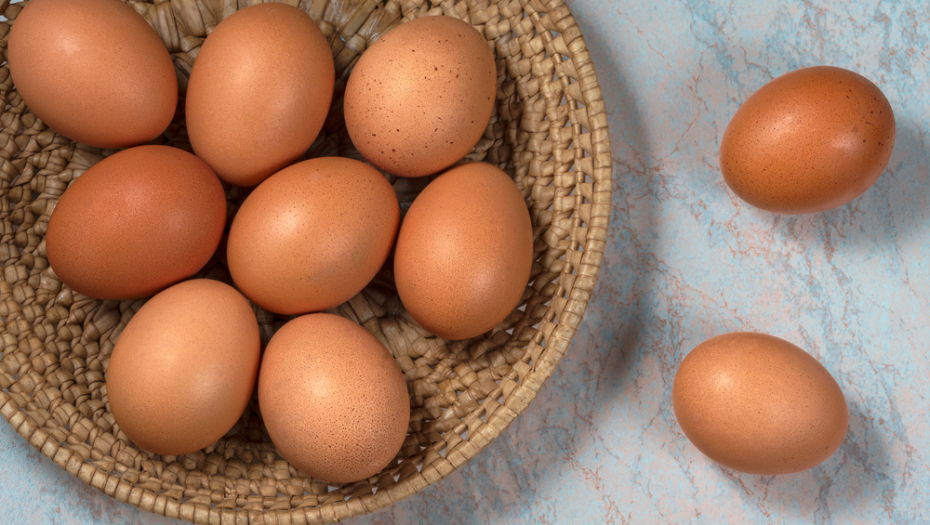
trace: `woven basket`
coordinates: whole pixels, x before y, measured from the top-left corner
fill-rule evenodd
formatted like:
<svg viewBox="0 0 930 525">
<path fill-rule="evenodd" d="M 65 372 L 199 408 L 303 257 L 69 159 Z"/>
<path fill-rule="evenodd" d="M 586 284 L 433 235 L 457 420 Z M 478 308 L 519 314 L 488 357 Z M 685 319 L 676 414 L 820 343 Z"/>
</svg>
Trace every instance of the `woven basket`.
<svg viewBox="0 0 930 525">
<path fill-rule="evenodd" d="M 333 522 L 372 512 L 407 497 L 444 478 L 487 446 L 527 407 L 564 355 L 585 311 L 601 264 L 609 221 L 612 167 L 605 109 L 594 68 L 578 27 L 563 0 L 386 0 L 288 0 L 316 20 L 331 43 L 337 71 L 336 95 L 329 121 L 307 156 L 341 155 L 357 158 L 341 117 L 341 96 L 352 65 L 369 44 L 399 23 L 437 13 L 469 21 L 493 43 L 499 67 L 499 99 L 486 134 L 468 158 L 495 163 L 512 176 L 529 204 L 535 235 L 535 264 L 520 307 L 493 332 L 472 340 L 451 342 L 430 336 L 405 313 L 387 270 L 352 300 L 332 310 L 365 326 L 388 347 L 405 373 L 411 397 L 410 431 L 396 461 L 376 476 L 360 482 L 334 486 L 305 476 L 275 454 L 253 403 L 230 433 L 208 449 L 183 456 L 157 456 L 136 448 L 119 429 L 108 409 L 104 377 L 111 352 L 120 331 L 145 300 L 101 301 L 82 296 L 62 285 L 48 265 L 43 239 L 50 213 L 68 183 L 110 152 L 76 144 L 48 129 L 29 112 L 16 92 L 4 60 L 0 70 L 0 97 L 5 108 L 0 119 L 0 215 L 2 219 L 0 301 L 2 356 L 0 363 L 0 412 L 19 434 L 62 468 L 110 496 L 154 513 L 202 524 L 293 524 Z M 223 18 L 252 1 L 238 0 L 158 0 L 129 3 L 158 31 L 173 56 L 183 93 L 196 53 L 206 34 Z M 10 27 L 24 4 L 0 0 L 0 41 L 4 56 Z M 426 182 L 389 177 L 405 209 Z M 171 125 L 161 141 L 190 150 L 182 120 Z M 256 308 L 264 343 L 284 321 Z M 217 257 L 200 275 L 230 281 Z M 233 211 L 242 198 L 239 189 L 226 188 Z"/>
</svg>

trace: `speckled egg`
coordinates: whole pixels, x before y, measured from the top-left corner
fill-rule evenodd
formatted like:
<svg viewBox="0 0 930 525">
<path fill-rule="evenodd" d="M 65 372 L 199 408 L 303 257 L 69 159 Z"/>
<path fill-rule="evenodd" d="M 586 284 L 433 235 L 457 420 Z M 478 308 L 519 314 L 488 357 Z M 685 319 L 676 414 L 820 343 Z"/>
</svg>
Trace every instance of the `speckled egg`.
<svg viewBox="0 0 930 525">
<path fill-rule="evenodd" d="M 345 92 L 344 110 L 347 129 L 354 145 L 367 160 L 390 173 L 406 177 L 418 177 L 438 173 L 463 158 L 478 142 L 488 125 L 496 101 L 497 70 L 492 50 L 482 34 L 463 21 L 446 16 L 427 16 L 400 25 L 383 36 L 363 53 L 351 74 Z"/>
<path fill-rule="evenodd" d="M 258 373 L 260 357 L 260 336 L 255 314 L 245 298 L 229 285 L 208 279 L 196 279 L 177 284 L 159 293 L 145 303 L 132 318 L 119 336 L 108 363 L 105 376 L 107 400 L 118 427 L 131 440 L 145 450 L 161 454 L 179 455 L 197 451 L 215 442 L 231 429 L 248 405 Z"/>
<path fill-rule="evenodd" d="M 335 78 L 335 68 L 331 50 L 318 25 L 303 11 L 283 3 L 264 3 L 240 9 L 221 22 L 205 40 L 194 63 L 189 81 L 185 108 L 189 137 L 195 153 L 209 164 L 223 181 L 236 186 L 253 186 L 302 156 L 320 132 L 332 101 Z"/>
<path fill-rule="evenodd" d="M 243 203 L 233 220 L 227 244 L 227 259 L 230 272 L 238 288 L 253 301 L 268 310 L 282 314 L 298 314 L 324 310 L 341 304 L 362 290 L 380 270 L 392 249 L 400 221 L 399 203 L 391 185 L 381 173 L 365 163 L 347 158 L 327 157 L 312 159 L 295 164 L 273 175 L 256 188 Z"/>
<path fill-rule="evenodd" d="M 205 163 L 190 153 L 168 146 L 146 145 L 120 151 L 97 163 L 72 182 L 57 203 L 50 218 L 45 238 L 45 251 L 50 265 L 61 282 L 80 293 L 100 299 L 126 299 L 148 296 L 199 271 L 213 255 L 219 245 L 226 222 L 226 199 L 220 181 Z"/>
<path fill-rule="evenodd" d="M 522 195 L 506 173 L 491 164 L 477 162 L 460 165 L 445 172 L 429 184 L 413 202 L 401 226 L 395 251 L 394 268 L 398 293 L 409 314 L 425 329 L 444 338 L 456 340 L 471 338 L 491 330 L 505 319 L 518 305 L 527 287 L 533 260 L 533 234 L 530 216 Z"/>
<path fill-rule="evenodd" d="M 334 483 L 350 483 L 371 477 L 390 464 L 405 440 L 410 417 L 410 400 L 402 372 L 388 350 L 366 329 L 351 321 L 335 315 L 320 313 L 295 318 L 279 329 L 268 343 L 262 362 L 258 384 L 258 398 L 262 418 L 277 452 L 305 474 Z"/>
<path fill-rule="evenodd" d="M 698 450 L 725 467 L 751 474 L 769 475 L 786 474 L 809 469 L 827 460 L 843 442 L 848 427 L 848 410 L 844 395 L 836 381 L 822 364 L 802 349 L 782 339 L 761 333 L 737 332 L 713 337 L 700 344 L 685 357 L 675 375 L 672 393 L 673 409 L 682 431 Z"/>
<path fill-rule="evenodd" d="M 10 73 L 17 92 L 34 114 L 55 131 L 69 138 L 88 145 L 106 148 L 122 148 L 151 141 L 164 132 L 175 115 L 178 95 L 177 77 L 169 52 L 152 27 L 127 4 L 118 0 L 31 0 L 18 15 L 10 31 L 7 53 Z"/>
<path fill-rule="evenodd" d="M 873 83 L 857 73 L 836 67 L 819 66 L 795 70 L 772 80 L 757 91 L 742 104 L 726 128 L 720 144 L 720 166 L 725 181 L 735 194 L 753 206 L 776 213 L 797 214 L 820 212 L 846 204 L 862 194 L 878 179 L 892 154 L 896 130 L 892 107 L 880 89 Z"/>
</svg>

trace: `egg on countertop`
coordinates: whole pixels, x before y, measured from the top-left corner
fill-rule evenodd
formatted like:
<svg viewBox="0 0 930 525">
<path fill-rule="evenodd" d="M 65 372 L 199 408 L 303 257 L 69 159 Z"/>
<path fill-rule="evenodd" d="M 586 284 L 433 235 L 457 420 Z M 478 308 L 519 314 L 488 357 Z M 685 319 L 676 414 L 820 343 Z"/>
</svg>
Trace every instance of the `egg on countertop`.
<svg viewBox="0 0 930 525">
<path fill-rule="evenodd" d="M 251 192 L 237 212 L 231 227 L 227 243 L 227 262 L 231 276 L 239 289 L 255 303 L 272 312 L 291 315 L 326 310 L 347 301 L 362 290 L 375 276 L 390 254 L 400 222 L 399 203 L 391 185 L 381 173 L 363 162 L 341 157 L 320 157 L 294 164 L 271 176 Z"/>
<path fill-rule="evenodd" d="M 749 474 L 772 475 L 792 473 L 812 468 L 828 459 L 841 445 L 848 427 L 848 409 L 844 395 L 836 381 L 822 364 L 802 349 L 782 339 L 761 333 L 735 332 L 710 338 L 696 347 L 684 358 L 675 376 L 672 395 L 674 413 L 683 432 L 698 450 L 721 465 Z"/>
<path fill-rule="evenodd" d="M 417 177 L 436 174 L 462 159 L 479 141 L 487 127 L 496 102 L 497 68 L 492 50 L 482 34 L 466 22 L 447 16 L 427 16 L 402 24 L 385 34 L 363 53 L 349 77 L 344 98 L 345 123 L 353 143 L 366 160 L 392 174 L 407 177 Z"/>
<path fill-rule="evenodd" d="M 519 304 L 527 287 L 533 263 L 534 243 L 531 219 L 523 197 L 515 184 L 504 171 L 488 163 L 474 162 L 452 168 L 435 179 L 414 200 L 401 225 L 394 256 L 394 273 L 400 299 L 410 315 L 425 329 L 446 339 L 460 340 L 477 336 L 492 329 L 507 318 Z"/>
<path fill-rule="evenodd" d="M 17 91 L 31 111 L 53 130 L 75 141 L 102 148 L 123 148 L 151 141 L 165 131 L 175 115 L 178 97 L 177 75 L 168 51 L 152 27 L 128 5 L 118 0 L 31 0 L 19 14 L 10 30 L 7 53 L 10 73 Z"/>
<path fill-rule="evenodd" d="M 181 455 L 199 450 L 217 441 L 233 427 L 249 403 L 258 373 L 260 357 L 259 329 L 255 314 L 245 298 L 229 285 L 208 279 L 194 279 L 174 285 L 151 298 L 135 313 L 119 336 L 108 363 L 105 376 L 107 401 L 119 429 L 142 449 L 161 454 Z"/>
<path fill-rule="evenodd" d="M 891 105 L 878 87 L 863 76 L 845 69 L 827 66 L 817 66 L 792 71 L 772 80 L 750 96 L 739 108 L 726 128 L 720 144 L 720 167 L 725 181 L 735 194 L 753 206 L 776 213 L 799 214 L 820 212 L 846 204 L 862 194 L 875 182 L 885 168 L 892 153 L 895 140 L 895 121 Z"/>
<path fill-rule="evenodd" d="M 390 353 L 379 340 L 364 328 L 345 318 L 324 312 L 298 317 L 284 324 L 268 343 L 262 362 L 258 384 L 258 399 L 262 418 L 278 453 L 298 469 L 308 475 L 334 483 L 350 483 L 371 477 L 390 464 L 404 443 L 410 419 L 410 400 L 405 380 L 400 368 Z"/>
<path fill-rule="evenodd" d="M 225 195 L 219 179 L 202 160 L 183 150 L 161 145 L 146 145 L 120 151 L 98 162 L 70 184 L 53 209 L 45 236 L 45 252 L 51 267 L 61 282 L 78 292 L 99 299 L 126 299 L 148 296 L 199 271 L 210 259 L 219 245 L 225 226 L 227 209 Z"/>
<path fill-rule="evenodd" d="M 265 2 L 240 9 L 222 21 L 205 40 L 194 62 L 187 89 L 185 106 L 188 134 L 195 153 L 210 165 L 224 182 L 238 186 L 253 186 L 296 160 L 307 151 L 321 130 L 332 102 L 335 79 L 335 68 L 331 50 L 319 27 L 305 12 L 286 4 Z"/>
</svg>

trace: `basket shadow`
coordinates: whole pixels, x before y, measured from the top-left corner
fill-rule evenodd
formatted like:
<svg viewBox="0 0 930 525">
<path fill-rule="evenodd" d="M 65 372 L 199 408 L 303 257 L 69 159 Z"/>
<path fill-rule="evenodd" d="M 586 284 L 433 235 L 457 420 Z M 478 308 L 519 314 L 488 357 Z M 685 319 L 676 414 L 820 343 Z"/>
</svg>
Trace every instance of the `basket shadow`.
<svg viewBox="0 0 930 525">
<path fill-rule="evenodd" d="M 607 108 L 614 163 L 610 229 L 597 283 L 581 324 L 564 358 L 529 407 L 493 442 L 454 474 L 408 499 L 360 519 L 356 523 L 384 525 L 412 522 L 459 524 L 536 522 L 526 511 L 560 514 L 559 503 L 551 497 L 568 478 L 578 477 L 582 466 L 576 459 L 604 439 L 599 427 L 603 412 L 617 409 L 644 353 L 640 328 L 650 316 L 650 302 L 643 297 L 652 279 L 653 267 L 643 262 L 653 250 L 657 202 L 650 196 L 656 183 L 648 159 L 653 158 L 627 77 L 613 43 L 601 42 L 591 21 L 576 13 L 576 19 L 582 30 L 594 62 Z"/>
</svg>

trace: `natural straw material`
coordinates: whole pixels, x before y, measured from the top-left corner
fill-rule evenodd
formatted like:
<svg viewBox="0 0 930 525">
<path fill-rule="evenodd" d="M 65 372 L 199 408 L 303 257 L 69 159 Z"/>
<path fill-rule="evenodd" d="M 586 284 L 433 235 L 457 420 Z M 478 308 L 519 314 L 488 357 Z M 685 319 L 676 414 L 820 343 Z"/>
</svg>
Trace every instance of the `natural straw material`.
<svg viewBox="0 0 930 525">
<path fill-rule="evenodd" d="M 145 300 L 99 301 L 75 293 L 60 283 L 45 258 L 44 235 L 52 208 L 69 183 L 110 152 L 76 144 L 48 129 L 29 112 L 13 86 L 5 60 L 0 68 L 0 94 L 4 108 L 0 122 L 0 213 L 2 217 L 0 301 L 2 340 L 0 411 L 18 433 L 63 469 L 119 500 L 159 514 L 203 524 L 294 524 L 332 522 L 375 511 L 413 494 L 448 475 L 488 445 L 528 406 L 567 350 L 587 306 L 602 261 L 609 220 L 612 169 L 605 108 L 594 68 L 577 24 L 563 0 L 400 0 L 290 0 L 317 21 L 331 42 L 337 70 L 336 98 L 326 128 L 307 155 L 356 156 L 341 119 L 341 97 L 350 68 L 368 45 L 397 24 L 422 16 L 443 14 L 469 21 L 493 43 L 499 71 L 498 102 L 485 136 L 468 158 L 493 162 L 512 175 L 530 207 L 536 241 L 533 270 L 520 308 L 490 334 L 469 341 L 451 342 L 429 336 L 406 314 L 395 292 L 389 271 L 381 274 L 366 290 L 333 311 L 365 326 L 389 348 L 407 377 L 412 409 L 409 434 L 395 464 L 369 480 L 336 486 L 306 477 L 276 455 L 253 404 L 229 435 L 205 450 L 180 457 L 151 455 L 127 441 L 108 411 L 104 376 L 117 335 Z M 129 2 L 160 34 L 174 58 L 182 90 L 203 38 L 220 21 L 250 0 L 156 0 L 152 2 Z M 5 53 L 10 26 L 24 5 L 0 0 L 2 49 Z M 405 207 L 427 182 L 389 177 Z M 265 342 L 284 321 L 256 308 Z M 182 120 L 171 125 L 163 141 L 188 150 Z M 229 280 L 223 264 L 213 261 L 200 275 Z M 232 210 L 241 202 L 239 189 L 227 189 Z"/>
</svg>

